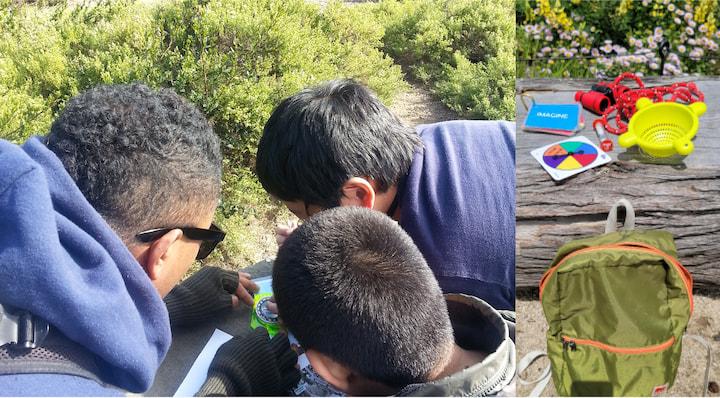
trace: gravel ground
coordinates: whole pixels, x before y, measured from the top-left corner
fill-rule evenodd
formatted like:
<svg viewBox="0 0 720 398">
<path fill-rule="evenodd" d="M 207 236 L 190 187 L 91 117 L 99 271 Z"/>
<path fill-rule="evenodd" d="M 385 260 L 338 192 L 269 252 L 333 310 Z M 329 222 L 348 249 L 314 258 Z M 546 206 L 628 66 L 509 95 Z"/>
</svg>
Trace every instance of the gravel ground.
<svg viewBox="0 0 720 398">
<path fill-rule="evenodd" d="M 408 126 L 414 127 L 418 125 L 450 120 L 455 120 L 459 118 L 457 114 L 448 108 L 420 83 L 411 80 L 406 78 L 411 87 L 408 91 L 401 93 L 394 99 L 393 103 L 390 107 L 391 111 L 396 115 Z"/>
<path fill-rule="evenodd" d="M 710 374 L 710 381 L 720 381 L 720 333 L 720 297 L 711 297 L 694 295 L 695 309 L 687 329 L 687 334 L 700 335 L 710 342 L 715 356 Z M 518 356 L 518 360 L 529 352 L 535 350 L 545 350 L 545 334 L 547 330 L 547 326 L 539 300 L 519 297 L 516 303 L 518 318 L 516 341 Z M 700 396 L 702 381 L 705 372 L 706 356 L 705 348 L 695 341 L 686 341 L 684 345 L 680 364 L 675 384 L 668 392 L 667 396 Z M 526 379 L 533 379 L 539 375 L 541 370 L 550 362 L 545 358 L 537 361 L 522 376 Z M 518 384 L 518 396 L 528 396 L 532 388 Z M 551 381 L 541 396 L 553 396 L 557 394 Z M 718 393 L 710 393 L 709 396 L 720 396 Z"/>
</svg>

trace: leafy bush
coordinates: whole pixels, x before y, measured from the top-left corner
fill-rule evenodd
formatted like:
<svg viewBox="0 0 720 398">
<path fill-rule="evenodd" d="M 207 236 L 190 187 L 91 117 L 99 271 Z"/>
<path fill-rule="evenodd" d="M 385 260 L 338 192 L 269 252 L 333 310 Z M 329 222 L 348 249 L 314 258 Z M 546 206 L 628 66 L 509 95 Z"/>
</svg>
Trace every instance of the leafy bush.
<svg viewBox="0 0 720 398">
<path fill-rule="evenodd" d="M 368 6 L 369 11 L 386 27 L 383 42 L 385 51 L 398 62 L 407 66 L 412 75 L 431 86 L 445 104 L 465 117 L 487 119 L 502 119 L 515 120 L 515 69 L 513 60 L 515 43 L 514 32 L 513 0 L 501 0 L 490 2 L 482 0 L 406 0 L 401 2 L 386 0 L 377 5 Z"/>
<path fill-rule="evenodd" d="M 720 70 L 717 60 L 720 43 L 720 32 L 716 26 L 720 13 L 717 0 L 644 0 L 640 1 L 620 0 L 607 1 L 549 0 L 522 0 L 517 4 L 518 75 L 530 77 L 543 77 L 547 76 L 566 77 L 614 76 L 625 71 L 633 71 L 641 75 L 681 75 L 686 73 L 717 74 Z M 671 46 L 662 71 L 659 49 L 664 40 Z"/>
<path fill-rule="evenodd" d="M 22 5 L 11 0 L 0 0 L 0 92 L 4 101 L 0 106 L 0 137 L 20 143 L 32 134 L 43 134 L 68 99 L 83 90 L 101 83 L 121 83 L 141 81 L 156 87 L 170 87 L 193 102 L 209 117 L 222 140 L 224 157 L 223 201 L 217 215 L 229 235 L 215 259 L 242 265 L 258 259 L 251 253 L 260 246 L 258 232 L 248 226 L 273 222 L 278 215 L 277 207 L 263 191 L 252 172 L 257 142 L 265 122 L 279 100 L 305 87 L 333 78 L 354 77 L 366 83 L 386 102 L 405 86 L 400 68 L 380 51 L 383 27 L 375 21 L 356 19 L 358 11 L 335 2 L 322 9 L 303 0 L 187 0 L 150 6 L 130 1 L 110 1 L 90 6 L 66 6 Z"/>
</svg>

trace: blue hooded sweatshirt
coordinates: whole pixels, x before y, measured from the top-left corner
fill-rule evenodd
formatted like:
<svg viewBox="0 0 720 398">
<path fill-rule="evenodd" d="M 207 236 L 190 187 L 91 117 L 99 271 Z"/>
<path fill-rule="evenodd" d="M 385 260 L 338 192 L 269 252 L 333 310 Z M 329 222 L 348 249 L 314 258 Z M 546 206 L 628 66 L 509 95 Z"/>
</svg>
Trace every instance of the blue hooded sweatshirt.
<svg viewBox="0 0 720 398">
<path fill-rule="evenodd" d="M 400 187 L 400 225 L 412 238 L 433 271 L 445 293 L 464 293 L 481 298 L 497 309 L 515 309 L 515 123 L 489 121 L 452 121 L 418 126 L 417 130 L 425 146 L 416 152 L 409 173 Z"/>
<path fill-rule="evenodd" d="M 117 235 L 87 201 L 55 155 L 37 138 L 31 138 L 21 147 L 0 139 L 0 303 L 27 310 L 44 319 L 65 337 L 79 344 L 98 358 L 106 387 L 92 380 L 76 376 L 53 374 L 20 374 L 0 375 L 0 395 L 122 395 L 123 391 L 144 392 L 151 386 L 156 372 L 170 345 L 171 337 L 167 310 L 161 298 L 142 268 Z"/>
</svg>

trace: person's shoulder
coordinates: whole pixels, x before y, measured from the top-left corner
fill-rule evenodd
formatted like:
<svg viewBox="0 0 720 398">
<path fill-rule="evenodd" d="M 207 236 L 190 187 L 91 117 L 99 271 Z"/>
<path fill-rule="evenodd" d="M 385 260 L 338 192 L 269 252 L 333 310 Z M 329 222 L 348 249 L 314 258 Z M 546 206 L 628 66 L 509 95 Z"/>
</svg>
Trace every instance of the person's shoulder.
<svg viewBox="0 0 720 398">
<path fill-rule="evenodd" d="M 430 124 L 422 124 L 417 126 L 416 130 L 420 135 L 441 132 L 449 132 L 462 133 L 466 132 L 475 133 L 484 132 L 488 133 L 493 132 L 498 132 L 515 135 L 515 122 L 496 120 L 452 120 L 450 121 L 443 121 Z"/>
<path fill-rule="evenodd" d="M 459 144 L 486 147 L 507 147 L 514 151 L 515 139 L 515 123 L 506 121 L 476 120 L 454 120 L 416 126 L 416 130 L 425 144 L 432 143 L 453 142 Z"/>
<path fill-rule="evenodd" d="M 8 141 L 0 139 L 0 192 L 7 186 L 11 184 L 20 177 L 28 173 L 39 170 L 38 166 L 28 154 L 19 146 Z"/>
<path fill-rule="evenodd" d="M 31 373 L 25 374 L 10 374 L 0 375 L 0 391 L 3 396 L 125 396 L 124 392 L 120 390 L 103 386 L 93 380 L 78 376 L 63 374 Z"/>
</svg>

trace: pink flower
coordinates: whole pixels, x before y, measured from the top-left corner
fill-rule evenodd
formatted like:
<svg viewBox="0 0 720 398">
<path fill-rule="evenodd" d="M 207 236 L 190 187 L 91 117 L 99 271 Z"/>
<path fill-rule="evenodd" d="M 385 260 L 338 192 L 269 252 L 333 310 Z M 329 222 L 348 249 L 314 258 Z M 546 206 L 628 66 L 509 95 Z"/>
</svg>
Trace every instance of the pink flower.
<svg viewBox="0 0 720 398">
<path fill-rule="evenodd" d="M 687 48 L 683 45 L 679 45 L 677 48 L 677 50 L 681 53 L 685 53 L 686 49 Z"/>
</svg>

